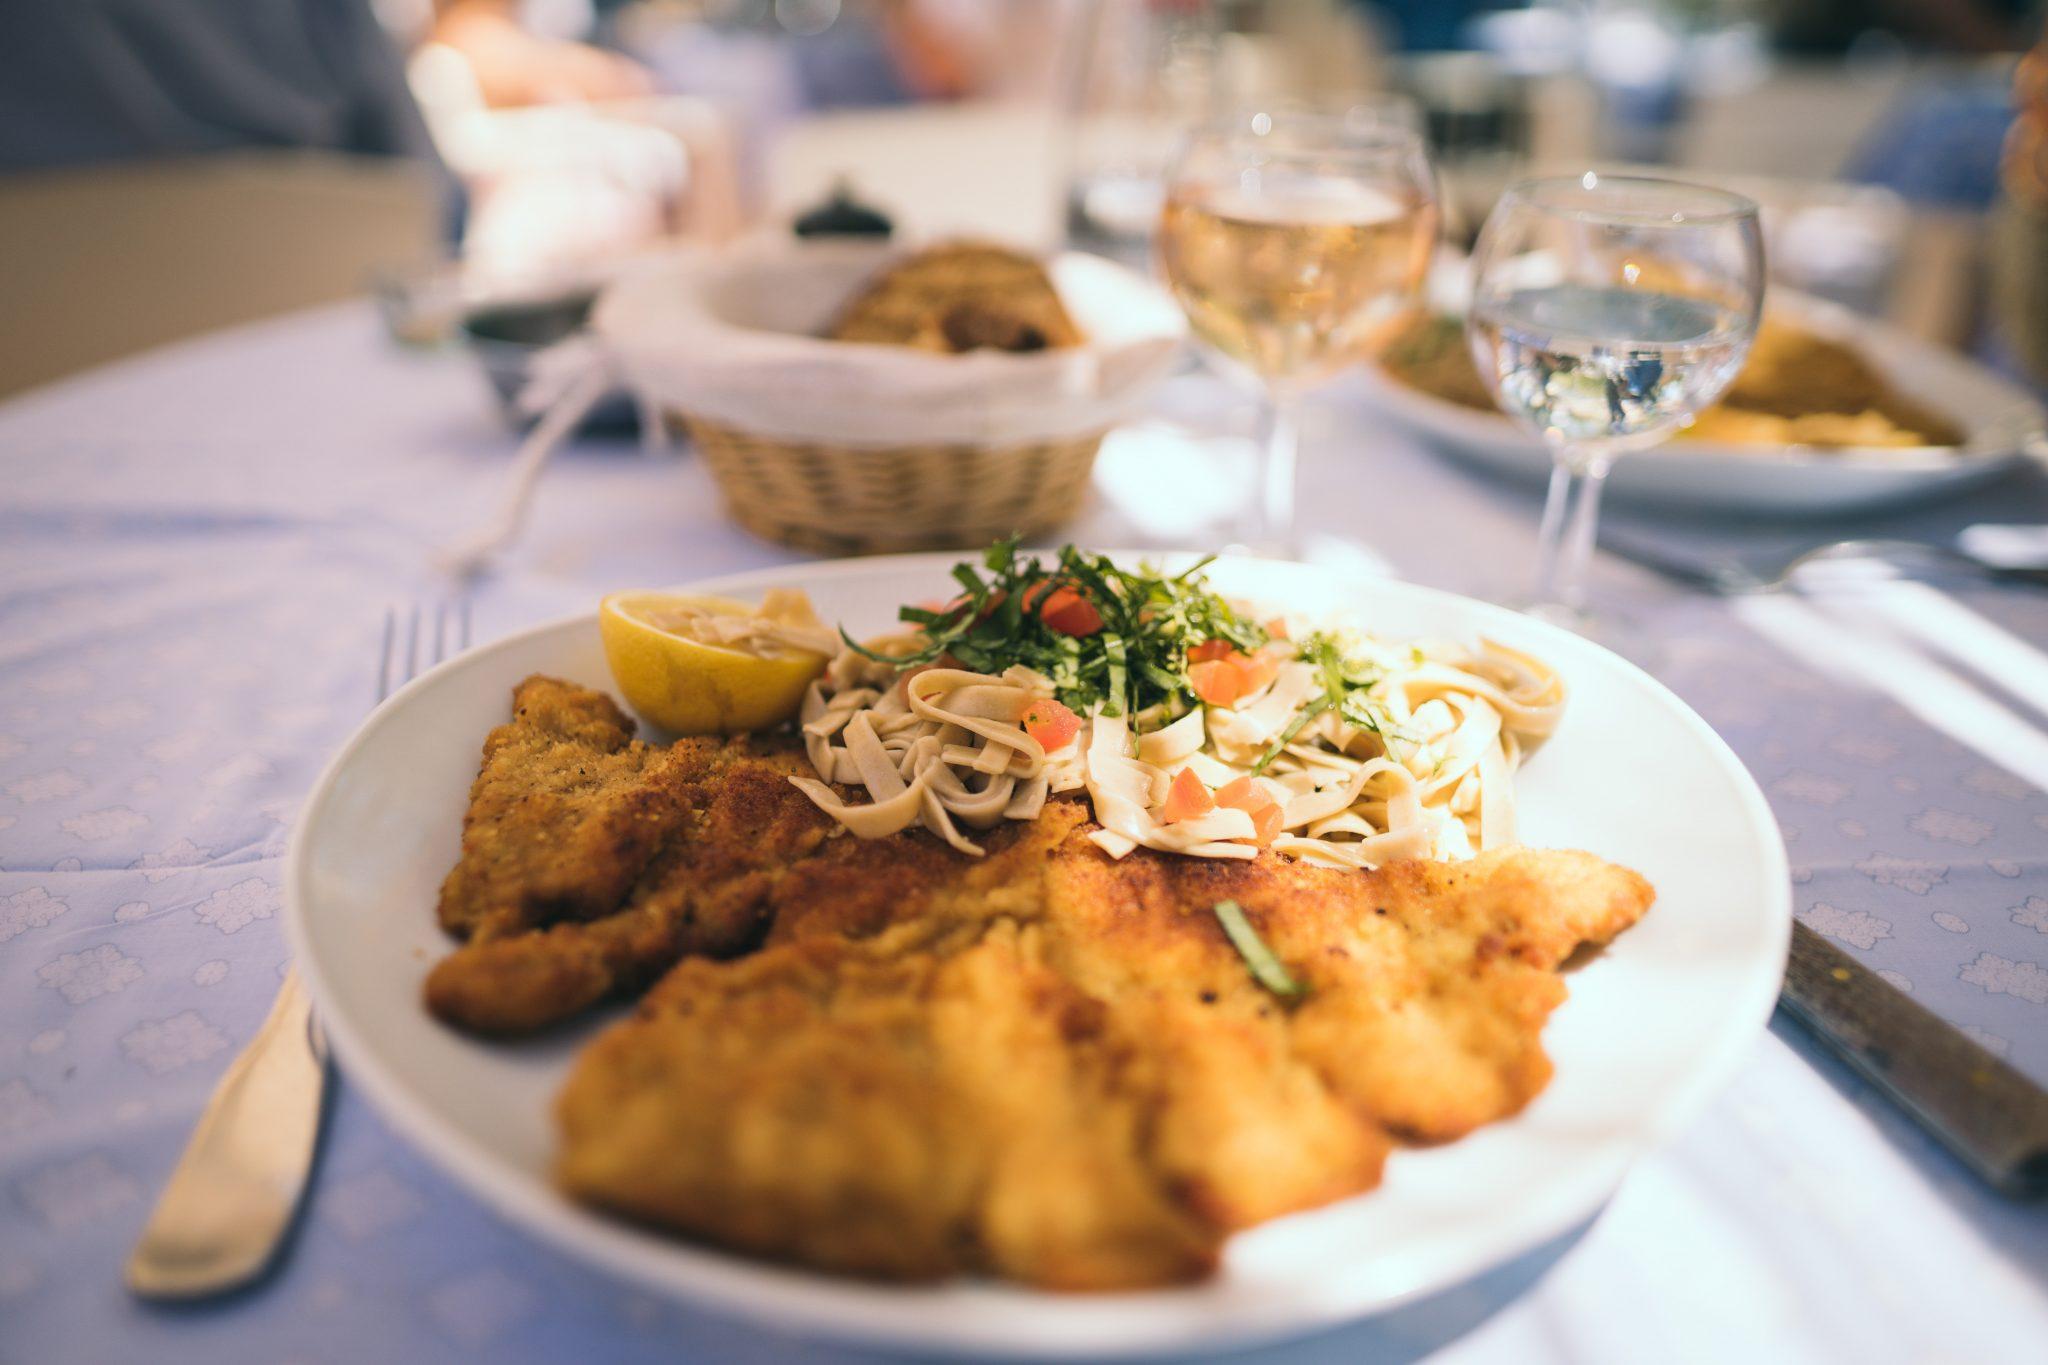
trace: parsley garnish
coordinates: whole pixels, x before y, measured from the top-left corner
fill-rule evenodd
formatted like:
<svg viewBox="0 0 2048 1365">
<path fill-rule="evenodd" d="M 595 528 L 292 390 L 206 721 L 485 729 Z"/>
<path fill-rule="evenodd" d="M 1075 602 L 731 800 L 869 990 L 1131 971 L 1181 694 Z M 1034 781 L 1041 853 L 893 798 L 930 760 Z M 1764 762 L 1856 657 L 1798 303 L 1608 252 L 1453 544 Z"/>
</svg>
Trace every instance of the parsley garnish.
<svg viewBox="0 0 2048 1365">
<path fill-rule="evenodd" d="M 1079 713 L 1136 714 L 1162 704 L 1176 713 L 1195 703 L 1187 672 L 1187 648 L 1217 638 L 1249 654 L 1267 643 L 1268 634 L 1259 624 L 1240 617 L 1223 598 L 1208 588 L 1202 574 L 1208 558 L 1170 577 L 1147 565 L 1126 571 L 1103 556 L 1065 545 L 1050 565 L 1034 555 L 1020 555 L 1015 538 L 993 544 L 983 557 L 981 570 L 965 561 L 951 571 L 962 591 L 958 600 L 941 609 L 901 607 L 899 619 L 919 627 L 924 641 L 915 651 L 892 655 L 867 650 L 841 631 L 849 646 L 866 657 L 901 668 L 931 663 L 946 655 L 973 672 L 996 673 L 1019 663 L 1049 677 L 1059 700 Z M 1068 587 L 1087 599 L 1101 617 L 1101 629 L 1079 637 L 1048 627 L 1041 615 L 1058 587 Z"/>
<path fill-rule="evenodd" d="M 1259 984 L 1274 994 L 1286 998 L 1298 997 L 1305 992 L 1305 986 L 1295 979 L 1250 924 L 1239 904 L 1233 900 L 1224 900 L 1214 906 L 1213 911 L 1230 941 L 1244 959 L 1250 973 Z"/>
</svg>

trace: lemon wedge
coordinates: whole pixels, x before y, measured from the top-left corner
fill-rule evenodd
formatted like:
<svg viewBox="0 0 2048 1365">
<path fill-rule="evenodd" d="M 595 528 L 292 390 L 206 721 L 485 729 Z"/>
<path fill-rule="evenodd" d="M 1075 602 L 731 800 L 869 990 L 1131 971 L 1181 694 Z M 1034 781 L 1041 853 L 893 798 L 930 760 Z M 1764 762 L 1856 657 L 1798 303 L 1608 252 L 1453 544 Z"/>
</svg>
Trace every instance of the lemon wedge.
<svg viewBox="0 0 2048 1365">
<path fill-rule="evenodd" d="M 777 590 L 760 606 L 716 596 L 640 591 L 615 593 L 602 600 L 599 617 L 601 635 L 613 677 L 630 706 L 647 721 L 678 735 L 732 734 L 768 729 L 796 715 L 806 688 L 829 662 L 823 649 L 832 638 L 801 594 Z M 819 649 L 793 647 L 792 638 L 815 644 Z"/>
</svg>

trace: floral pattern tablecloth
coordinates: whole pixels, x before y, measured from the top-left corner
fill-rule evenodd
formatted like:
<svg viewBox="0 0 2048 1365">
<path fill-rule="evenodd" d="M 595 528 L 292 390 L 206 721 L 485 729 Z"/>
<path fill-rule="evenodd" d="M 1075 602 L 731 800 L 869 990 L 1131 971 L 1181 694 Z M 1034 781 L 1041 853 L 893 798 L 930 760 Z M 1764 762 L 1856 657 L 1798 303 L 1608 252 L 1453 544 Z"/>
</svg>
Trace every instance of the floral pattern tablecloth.
<svg viewBox="0 0 2048 1365">
<path fill-rule="evenodd" d="M 233 1301 L 178 1311 L 136 1305 L 118 1287 L 118 1265 L 216 1076 L 260 1021 L 283 967 L 279 863 L 299 800 L 370 702 L 384 609 L 434 593 L 427 552 L 488 508 L 510 444 L 461 357 L 399 354 L 378 337 L 368 309 L 349 305 L 192 343 L 0 406 L 0 1359 L 310 1361 L 839 1358 L 839 1352 L 661 1301 L 529 1241 L 474 1204 L 391 1135 L 342 1081 L 303 1234 L 276 1276 Z M 1277 1360 L 2026 1359 L 2048 1338 L 2048 1225 L 2041 1210 L 2001 1204 L 1782 1022 L 1725 1097 L 1672 1149 L 1646 1160 L 1597 1223 L 1461 1289 L 1366 1325 L 1273 1350 Z M 1648 660 L 1749 762 L 1785 826 L 1801 918 L 2037 1077 L 2048 1078 L 2048 691 L 2048 594 L 1915 595 L 1729 604 L 1686 596 L 1624 565 L 1603 563 L 1602 586 L 1658 641 Z M 605 588 L 703 577 L 793 558 L 726 525 L 696 463 L 650 464 L 630 447 L 583 444 L 551 470 L 528 538 L 473 603 L 480 639 L 588 605 Z M 1415 450 L 1340 390 L 1318 408 L 1307 453 L 1305 517 L 1316 557 L 1384 561 L 1418 580 L 1481 593 L 1512 588 L 1533 543 L 1533 502 Z M 1230 442 L 1185 438 L 1244 418 L 1213 382 L 1188 376 L 1168 386 L 1160 421 L 1111 442 L 1082 537 L 1099 544 L 1198 539 L 1232 506 Z M 2038 473 L 1903 524 L 1926 535 L 1975 519 L 2048 520 L 2048 488 Z M 1705 552 L 1792 534 L 1665 523 L 1656 533 Z"/>
</svg>

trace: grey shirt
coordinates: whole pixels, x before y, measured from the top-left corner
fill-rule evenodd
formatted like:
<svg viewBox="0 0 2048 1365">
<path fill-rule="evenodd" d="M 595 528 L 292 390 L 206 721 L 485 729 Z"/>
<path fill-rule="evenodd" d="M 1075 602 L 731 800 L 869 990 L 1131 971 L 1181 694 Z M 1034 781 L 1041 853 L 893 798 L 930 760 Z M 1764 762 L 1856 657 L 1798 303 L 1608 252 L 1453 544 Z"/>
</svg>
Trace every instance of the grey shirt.
<svg viewBox="0 0 2048 1365">
<path fill-rule="evenodd" d="M 0 172 L 193 154 L 247 147 L 301 147 L 370 154 L 431 156 L 425 129 L 406 89 L 400 55 L 364 0 L 0 0 Z"/>
</svg>

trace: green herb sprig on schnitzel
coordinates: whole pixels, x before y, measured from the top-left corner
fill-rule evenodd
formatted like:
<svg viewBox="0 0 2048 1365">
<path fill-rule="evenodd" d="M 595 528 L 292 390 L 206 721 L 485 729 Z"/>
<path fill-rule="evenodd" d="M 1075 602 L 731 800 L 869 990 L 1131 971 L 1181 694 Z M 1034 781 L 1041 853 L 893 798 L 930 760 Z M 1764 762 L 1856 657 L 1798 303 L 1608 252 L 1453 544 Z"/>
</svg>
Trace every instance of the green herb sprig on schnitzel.
<svg viewBox="0 0 2048 1365">
<path fill-rule="evenodd" d="M 1249 654 L 1270 639 L 1264 627 L 1239 615 L 1202 577 L 1209 557 L 1172 576 L 1145 565 L 1127 571 L 1104 556 L 1064 545 L 1052 563 L 1019 552 L 1015 538 L 996 543 L 983 555 L 982 570 L 965 561 L 951 571 L 963 593 L 943 606 L 904 606 L 899 619 L 919 627 L 925 643 L 902 655 L 873 652 L 841 633 L 850 647 L 866 657 L 906 669 L 950 657 L 965 669 L 992 674 L 1019 663 L 1049 677 L 1059 701 L 1083 715 L 1098 707 L 1108 716 L 1138 714 L 1160 705 L 1177 712 L 1196 702 L 1188 674 L 1187 649 L 1208 640 L 1221 640 Z"/>
</svg>

